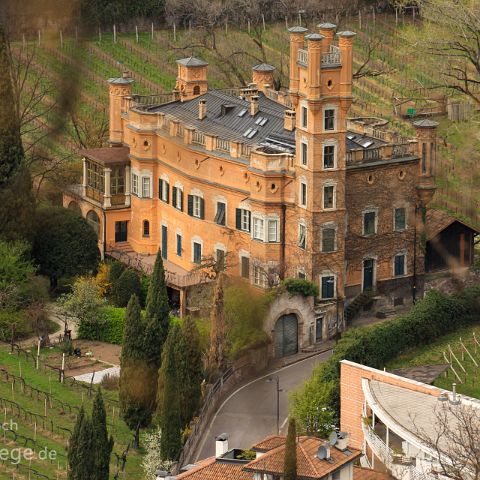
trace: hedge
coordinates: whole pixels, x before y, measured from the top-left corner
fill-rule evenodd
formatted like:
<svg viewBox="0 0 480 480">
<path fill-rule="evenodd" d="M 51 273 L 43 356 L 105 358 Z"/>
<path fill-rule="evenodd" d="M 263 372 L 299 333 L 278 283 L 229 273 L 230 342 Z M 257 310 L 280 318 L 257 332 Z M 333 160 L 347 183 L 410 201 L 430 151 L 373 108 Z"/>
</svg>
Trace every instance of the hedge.
<svg viewBox="0 0 480 480">
<path fill-rule="evenodd" d="M 319 288 L 317 284 L 308 280 L 304 279 L 294 278 L 289 278 L 283 281 L 284 286 L 289 293 L 302 295 L 306 297 L 311 296 L 317 297 L 319 294 Z"/>
<path fill-rule="evenodd" d="M 480 321 L 480 285 L 476 285 L 456 294 L 446 295 L 434 290 L 428 292 L 425 298 L 414 305 L 410 312 L 388 322 L 365 327 L 351 329 L 344 333 L 341 339 L 336 346 L 333 354 L 328 361 L 320 365 L 314 370 L 313 377 L 302 387 L 304 391 L 308 391 L 308 382 L 335 382 L 336 387 L 333 392 L 329 404 L 339 412 L 340 361 L 345 359 L 379 369 L 383 369 L 387 362 L 393 359 L 406 350 L 431 343 L 437 338 L 452 332 L 464 326 Z M 299 415 L 296 409 L 295 398 L 292 406 L 294 415 Z M 296 397 L 302 397 L 302 391 L 297 391 Z"/>
<path fill-rule="evenodd" d="M 107 306 L 102 308 L 102 313 L 105 318 L 104 322 L 98 330 L 96 326 L 91 325 L 81 324 L 79 330 L 79 337 L 83 339 L 92 340 L 97 340 L 115 344 L 121 345 L 123 341 L 123 334 L 125 322 L 125 308 Z"/>
</svg>

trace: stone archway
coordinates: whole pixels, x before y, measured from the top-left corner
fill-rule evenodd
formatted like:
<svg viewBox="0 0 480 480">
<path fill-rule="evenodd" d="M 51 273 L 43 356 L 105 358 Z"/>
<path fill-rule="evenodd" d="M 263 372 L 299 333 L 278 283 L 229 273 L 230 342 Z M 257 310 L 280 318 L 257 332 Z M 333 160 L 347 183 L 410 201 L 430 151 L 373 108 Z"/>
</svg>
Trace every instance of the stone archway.
<svg viewBox="0 0 480 480">
<path fill-rule="evenodd" d="M 274 337 L 275 357 L 280 358 L 295 354 L 298 352 L 298 338 L 299 324 L 297 315 L 293 313 L 280 315 L 275 324 L 274 331 Z"/>
<path fill-rule="evenodd" d="M 95 211 L 91 210 L 87 212 L 86 219 L 90 225 L 91 225 L 95 232 L 98 239 L 100 236 L 100 220 L 97 213 Z"/>
<path fill-rule="evenodd" d="M 82 215 L 82 211 L 80 206 L 77 202 L 72 200 L 68 205 L 68 209 L 73 211 L 79 214 L 80 215 Z"/>
</svg>

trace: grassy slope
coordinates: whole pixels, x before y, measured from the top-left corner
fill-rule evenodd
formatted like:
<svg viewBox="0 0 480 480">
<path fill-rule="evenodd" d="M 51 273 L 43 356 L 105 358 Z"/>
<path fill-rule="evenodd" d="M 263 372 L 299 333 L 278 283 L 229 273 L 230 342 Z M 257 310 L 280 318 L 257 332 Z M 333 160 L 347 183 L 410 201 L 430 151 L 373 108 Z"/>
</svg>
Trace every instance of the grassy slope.
<svg viewBox="0 0 480 480">
<path fill-rule="evenodd" d="M 464 374 L 455 360 L 453 360 L 453 366 L 464 383 L 460 383 L 450 370 L 446 379 L 442 374 L 434 383 L 434 385 L 445 389 L 451 390 L 453 381 L 457 383 L 457 389 L 460 393 L 471 396 L 476 398 L 480 398 L 480 368 L 476 367 L 468 355 L 464 353 L 464 361 L 462 358 L 460 340 L 461 339 L 477 362 L 480 366 L 480 348 L 478 345 L 475 353 L 475 345 L 473 339 L 473 332 L 475 332 L 478 340 L 480 341 L 480 325 L 461 329 L 458 331 L 440 338 L 435 341 L 430 345 L 409 350 L 387 365 L 388 370 L 415 366 L 437 364 L 444 364 L 446 363 L 442 352 L 446 351 L 448 359 L 448 345 L 450 345 L 454 353 L 460 361 L 467 372 L 466 381 Z"/>
<path fill-rule="evenodd" d="M 73 406 L 81 407 L 82 402 L 88 411 L 91 407 L 91 399 L 87 397 L 85 390 L 80 388 L 61 384 L 57 381 L 54 373 L 45 372 L 34 368 L 31 361 L 26 361 L 23 356 L 9 355 L 7 347 L 0 347 L 0 367 L 7 370 L 12 374 L 19 375 L 21 367 L 22 376 L 28 385 L 48 392 L 50 390 L 54 397 Z M 58 464 L 33 459 L 31 467 L 52 478 L 56 478 L 57 467 L 60 466 L 59 474 L 61 479 L 64 473 L 66 461 L 65 457 L 68 432 L 62 433 L 58 426 L 72 430 L 75 422 L 75 415 L 63 412 L 57 403 L 53 401 L 53 408 L 48 408 L 48 419 L 53 421 L 56 427 L 54 433 L 37 429 L 37 449 L 45 446 L 58 452 Z M 118 395 L 114 392 L 104 392 L 109 430 L 115 440 L 114 452 L 120 454 L 131 439 L 131 435 L 127 427 L 122 420 L 118 418 L 118 407 L 115 407 L 115 417 L 112 419 L 113 407 L 117 405 Z M 4 375 L 0 373 L 0 397 L 17 402 L 22 408 L 37 414 L 43 415 L 45 406 L 44 398 L 22 394 L 20 384 L 16 381 L 12 394 L 12 386 L 11 381 L 6 381 Z M 7 421 L 11 419 L 18 424 L 18 433 L 33 438 L 34 434 L 34 423 L 22 412 L 20 416 L 17 411 L 12 412 L 8 410 L 6 416 Z M 143 478 L 141 467 L 141 452 L 129 451 L 125 477 L 134 480 Z M 0 462 L 0 478 L 12 478 L 10 474 L 5 473 L 5 467 L 12 467 L 5 462 Z M 24 447 L 23 439 L 18 439 L 17 443 L 9 442 L 10 448 Z M 115 456 L 112 456 L 111 471 L 115 473 Z M 28 444 L 26 448 L 31 448 L 32 444 Z M 25 466 L 29 462 L 22 461 Z"/>
</svg>

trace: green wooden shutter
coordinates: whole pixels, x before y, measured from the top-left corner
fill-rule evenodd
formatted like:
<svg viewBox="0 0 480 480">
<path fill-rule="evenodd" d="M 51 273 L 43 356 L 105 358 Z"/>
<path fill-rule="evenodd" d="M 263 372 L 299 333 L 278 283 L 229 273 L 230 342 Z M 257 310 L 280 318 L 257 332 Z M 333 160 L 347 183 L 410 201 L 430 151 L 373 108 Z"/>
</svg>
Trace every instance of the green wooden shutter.
<svg viewBox="0 0 480 480">
<path fill-rule="evenodd" d="M 192 195 L 188 195 L 188 215 L 193 216 L 193 197 Z"/>
<path fill-rule="evenodd" d="M 203 219 L 205 218 L 205 203 L 203 198 L 201 198 L 200 201 L 200 218 Z"/>
<path fill-rule="evenodd" d="M 158 186 L 159 184 L 159 192 L 158 196 L 159 194 L 159 199 L 162 199 L 163 195 L 162 196 L 163 190 L 163 183 L 162 179 L 159 179 Z"/>
<path fill-rule="evenodd" d="M 173 186 L 175 187 L 172 187 L 172 205 L 174 208 L 178 208 L 176 201 L 177 201 L 177 187 Z"/>
<path fill-rule="evenodd" d="M 242 210 L 238 208 L 236 210 L 236 229 L 241 230 L 241 222 Z"/>
</svg>

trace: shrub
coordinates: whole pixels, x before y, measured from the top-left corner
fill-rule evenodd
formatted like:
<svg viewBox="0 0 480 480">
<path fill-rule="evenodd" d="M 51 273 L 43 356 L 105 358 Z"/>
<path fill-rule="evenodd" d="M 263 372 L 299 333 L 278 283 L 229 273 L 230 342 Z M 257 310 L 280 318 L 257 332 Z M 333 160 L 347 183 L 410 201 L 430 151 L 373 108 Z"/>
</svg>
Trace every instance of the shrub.
<svg viewBox="0 0 480 480">
<path fill-rule="evenodd" d="M 138 274 L 134 270 L 130 269 L 125 269 L 118 279 L 113 285 L 113 293 L 115 301 L 116 306 L 121 307 L 126 307 L 130 299 L 131 295 L 136 294 L 140 298 L 141 291 L 141 287 L 140 280 Z"/>
<path fill-rule="evenodd" d="M 101 340 L 110 343 L 121 345 L 123 340 L 123 335 L 125 324 L 125 308 L 118 308 L 109 306 L 104 308 L 104 312 L 106 319 L 105 325 L 102 331 Z"/>
<path fill-rule="evenodd" d="M 110 264 L 106 263 L 101 263 L 98 268 L 98 272 L 95 278 L 95 281 L 101 292 L 102 296 L 108 296 L 110 292 L 111 285 L 110 278 Z"/>
<path fill-rule="evenodd" d="M 117 374 L 113 374 L 109 373 L 105 375 L 104 375 L 100 383 L 101 387 L 106 390 L 118 390 L 119 386 L 119 375 Z"/>
<path fill-rule="evenodd" d="M 248 286 L 243 284 L 235 284 L 230 286 L 226 287 L 224 295 L 225 322 L 227 327 L 227 355 L 232 359 L 237 358 L 249 349 L 266 344 L 270 339 L 263 329 L 263 322 L 268 310 L 269 304 L 272 298 L 269 294 L 259 293 Z"/>
<path fill-rule="evenodd" d="M 340 361 L 345 359 L 372 367 L 381 369 L 389 361 L 408 349 L 431 343 L 437 338 L 454 331 L 467 324 L 480 321 L 480 284 L 466 289 L 459 293 L 448 296 L 434 290 L 428 292 L 425 298 L 417 303 L 410 312 L 386 323 L 348 330 L 336 346 L 333 354 L 328 361 L 318 366 L 309 380 L 293 395 L 292 412 L 300 422 L 307 425 L 309 417 L 314 415 L 319 406 L 332 407 L 338 412 L 339 400 Z M 332 381 L 334 386 L 322 403 L 305 401 L 318 386 Z"/>
<path fill-rule="evenodd" d="M 306 297 L 312 296 L 317 297 L 319 294 L 319 289 L 317 284 L 308 280 L 296 278 L 290 278 L 283 281 L 283 285 L 288 292 L 294 294 L 298 294 L 302 295 Z"/>
<path fill-rule="evenodd" d="M 109 264 L 109 267 L 108 282 L 112 285 L 120 278 L 121 274 L 125 271 L 126 267 L 122 262 L 116 261 L 114 261 Z"/>
</svg>

